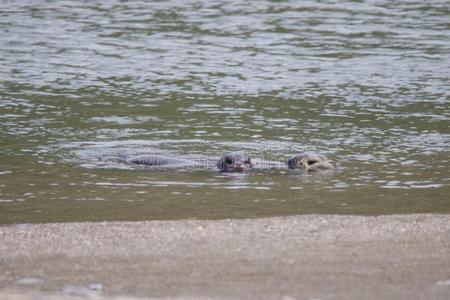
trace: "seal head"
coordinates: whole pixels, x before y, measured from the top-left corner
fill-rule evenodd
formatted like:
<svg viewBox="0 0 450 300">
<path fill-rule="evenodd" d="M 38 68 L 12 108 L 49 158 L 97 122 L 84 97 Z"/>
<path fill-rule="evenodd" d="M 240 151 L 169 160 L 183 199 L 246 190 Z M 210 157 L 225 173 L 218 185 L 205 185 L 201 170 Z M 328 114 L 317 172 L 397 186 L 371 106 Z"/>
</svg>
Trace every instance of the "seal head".
<svg viewBox="0 0 450 300">
<path fill-rule="evenodd" d="M 217 162 L 217 168 L 222 172 L 243 172 L 247 169 L 252 168 L 253 166 L 251 162 L 251 159 L 245 155 L 237 153 L 225 153 Z"/>
<path fill-rule="evenodd" d="M 289 169 L 303 169 L 308 171 L 323 170 L 327 170 L 336 168 L 336 163 L 330 160 L 326 157 L 320 154 L 314 153 L 304 153 L 291 157 L 287 162 Z"/>
</svg>

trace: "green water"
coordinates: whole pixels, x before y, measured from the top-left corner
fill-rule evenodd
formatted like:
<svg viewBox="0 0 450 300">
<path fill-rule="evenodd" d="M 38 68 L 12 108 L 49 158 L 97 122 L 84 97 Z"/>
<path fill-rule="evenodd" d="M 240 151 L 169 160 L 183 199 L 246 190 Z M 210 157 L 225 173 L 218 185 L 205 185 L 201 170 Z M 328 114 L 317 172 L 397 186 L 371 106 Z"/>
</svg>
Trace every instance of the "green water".
<svg viewBox="0 0 450 300">
<path fill-rule="evenodd" d="M 159 1 L 152 2 L 96 1 L 0 1 L 0 223 L 32 222 L 254 217 L 317 213 L 344 214 L 450 213 L 450 87 L 450 14 L 448 1 Z M 135 168 L 111 158 L 137 153 L 165 153 L 169 155 L 217 158 L 227 151 L 242 151 L 256 158 L 281 161 L 293 154 L 309 150 L 325 154 L 338 163 L 338 170 L 327 173 L 306 173 L 281 169 L 262 169 L 243 174 L 221 174 L 212 169 L 156 170 Z"/>
</svg>

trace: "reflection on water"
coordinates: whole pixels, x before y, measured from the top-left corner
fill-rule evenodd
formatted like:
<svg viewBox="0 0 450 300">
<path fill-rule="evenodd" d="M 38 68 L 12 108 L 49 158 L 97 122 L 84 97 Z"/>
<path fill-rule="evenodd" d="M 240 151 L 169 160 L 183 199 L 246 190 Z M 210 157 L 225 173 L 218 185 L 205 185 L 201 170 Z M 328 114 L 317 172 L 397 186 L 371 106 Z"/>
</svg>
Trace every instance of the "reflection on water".
<svg viewBox="0 0 450 300">
<path fill-rule="evenodd" d="M 448 1 L 282 1 L 173 1 L 156 2 L 101 1 L 97 2 L 39 1 L 2 2 L 0 9 L 0 223 L 84 220 L 114 220 L 247 217 L 309 213 L 374 214 L 425 212 L 449 213 L 450 92 L 448 85 L 450 74 L 450 29 L 448 25 Z M 221 174 L 212 169 L 149 170 L 144 168 L 131 168 L 117 159 L 124 155 L 152 152 L 214 160 L 227 151 L 243 151 L 256 158 L 283 162 L 289 155 L 305 151 L 321 152 L 338 162 L 339 168 L 331 173 L 308 173 L 278 168 L 262 168 L 243 174 Z"/>
</svg>

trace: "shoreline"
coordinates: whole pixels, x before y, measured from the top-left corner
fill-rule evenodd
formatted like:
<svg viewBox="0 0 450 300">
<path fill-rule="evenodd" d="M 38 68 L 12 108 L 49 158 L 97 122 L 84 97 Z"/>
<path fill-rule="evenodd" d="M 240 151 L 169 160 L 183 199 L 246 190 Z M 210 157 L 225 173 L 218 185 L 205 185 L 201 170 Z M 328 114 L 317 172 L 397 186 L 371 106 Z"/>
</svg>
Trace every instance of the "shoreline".
<svg viewBox="0 0 450 300">
<path fill-rule="evenodd" d="M 400 299 L 450 299 L 450 215 L 415 214 L 409 215 L 370 216 L 310 215 L 253 219 L 104 222 L 29 224 L 1 225 L 0 233 L 0 299 L 7 299 L 7 293 L 20 293 L 16 297 L 25 297 L 30 293 L 52 293 L 62 299 L 72 294 L 66 292 L 68 286 L 84 288 L 94 284 L 102 288 L 94 295 L 158 298 L 277 299 L 334 299 L 338 298 L 365 299 L 395 298 Z"/>
</svg>

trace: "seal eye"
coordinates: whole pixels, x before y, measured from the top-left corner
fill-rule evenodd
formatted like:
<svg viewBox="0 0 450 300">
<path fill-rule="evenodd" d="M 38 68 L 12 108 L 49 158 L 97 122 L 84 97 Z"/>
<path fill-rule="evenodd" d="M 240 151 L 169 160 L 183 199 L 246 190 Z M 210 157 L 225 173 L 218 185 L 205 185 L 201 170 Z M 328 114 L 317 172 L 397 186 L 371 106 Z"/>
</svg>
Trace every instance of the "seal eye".
<svg viewBox="0 0 450 300">
<path fill-rule="evenodd" d="M 228 158 L 224 161 L 228 164 L 232 164 L 232 159 Z"/>
<path fill-rule="evenodd" d="M 312 164 L 319 162 L 316 160 L 308 160 L 307 162 L 308 166 L 314 165 Z"/>
</svg>

